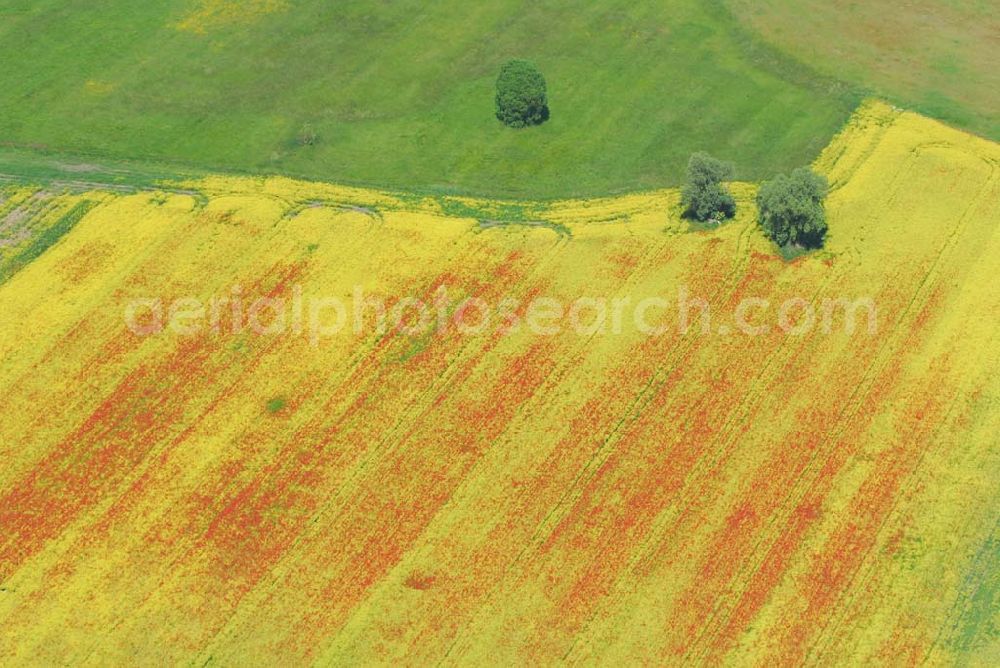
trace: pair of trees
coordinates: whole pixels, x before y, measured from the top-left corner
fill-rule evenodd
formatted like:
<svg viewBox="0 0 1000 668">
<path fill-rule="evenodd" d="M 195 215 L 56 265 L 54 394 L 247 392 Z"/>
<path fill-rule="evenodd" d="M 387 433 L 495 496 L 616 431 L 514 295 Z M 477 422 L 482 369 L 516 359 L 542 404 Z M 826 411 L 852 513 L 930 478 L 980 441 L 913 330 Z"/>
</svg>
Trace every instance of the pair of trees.
<svg viewBox="0 0 1000 668">
<path fill-rule="evenodd" d="M 808 168 L 798 168 L 789 175 L 780 175 L 760 187 L 757 197 L 760 223 L 763 230 L 775 243 L 784 248 L 797 248 L 809 249 L 822 247 L 828 230 L 823 205 L 828 189 L 828 181 Z M 681 193 L 686 216 L 704 222 L 719 222 L 736 214 L 735 200 L 723 183 L 733 177 L 734 165 L 716 159 L 703 152 L 693 154 L 689 160 L 687 181 Z"/>
</svg>

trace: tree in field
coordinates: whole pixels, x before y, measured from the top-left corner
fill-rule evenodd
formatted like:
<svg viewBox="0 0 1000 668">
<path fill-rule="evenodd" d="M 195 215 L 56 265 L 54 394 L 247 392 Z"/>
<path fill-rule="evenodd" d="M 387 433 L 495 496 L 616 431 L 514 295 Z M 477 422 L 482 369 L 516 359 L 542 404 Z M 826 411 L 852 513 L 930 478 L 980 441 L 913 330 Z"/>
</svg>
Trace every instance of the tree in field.
<svg viewBox="0 0 1000 668">
<path fill-rule="evenodd" d="M 704 222 L 710 220 L 720 221 L 735 215 L 736 205 L 734 198 L 722 182 L 733 178 L 734 166 L 730 163 L 721 161 L 703 152 L 698 152 L 691 156 L 688 164 L 687 181 L 682 190 L 682 202 L 685 208 L 685 216 Z"/>
<path fill-rule="evenodd" d="M 780 247 L 795 247 L 807 249 L 822 248 L 828 230 L 824 208 L 824 202 L 828 189 L 827 179 L 808 168 L 798 168 L 789 175 L 780 175 L 761 186 L 757 198 L 760 222 L 763 230 Z"/>
<path fill-rule="evenodd" d="M 527 60 L 515 59 L 507 62 L 503 65 L 496 83 L 496 117 L 507 126 L 517 128 L 541 124 L 550 117 L 547 102 L 547 89 L 544 77 L 534 64 Z"/>
</svg>

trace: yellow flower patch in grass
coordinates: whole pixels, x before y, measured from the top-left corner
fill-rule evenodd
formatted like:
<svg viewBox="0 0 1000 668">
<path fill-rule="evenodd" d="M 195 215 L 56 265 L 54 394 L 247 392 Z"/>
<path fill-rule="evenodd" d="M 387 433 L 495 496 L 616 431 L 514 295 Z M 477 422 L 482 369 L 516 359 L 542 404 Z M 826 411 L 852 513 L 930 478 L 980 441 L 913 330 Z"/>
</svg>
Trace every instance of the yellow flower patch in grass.
<svg viewBox="0 0 1000 668">
<path fill-rule="evenodd" d="M 180 30 L 200 34 L 204 34 L 216 29 L 233 25 L 244 25 L 252 23 L 270 14 L 287 9 L 289 3 L 285 0 L 200 0 L 195 8 L 175 25 Z"/>
</svg>

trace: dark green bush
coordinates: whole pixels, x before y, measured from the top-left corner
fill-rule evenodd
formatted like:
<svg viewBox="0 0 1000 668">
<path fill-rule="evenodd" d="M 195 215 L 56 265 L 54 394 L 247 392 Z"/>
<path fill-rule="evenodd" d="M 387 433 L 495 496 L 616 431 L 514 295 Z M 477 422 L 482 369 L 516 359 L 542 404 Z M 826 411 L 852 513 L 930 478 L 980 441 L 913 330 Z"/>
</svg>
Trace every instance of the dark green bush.
<svg viewBox="0 0 1000 668">
<path fill-rule="evenodd" d="M 544 77 L 534 64 L 525 60 L 516 59 L 506 62 L 502 67 L 496 85 L 496 115 L 499 120 L 509 127 L 519 128 L 543 123 L 549 116 L 546 83 Z"/>
<path fill-rule="evenodd" d="M 828 189 L 828 179 L 807 168 L 798 168 L 789 175 L 781 175 L 761 186 L 757 198 L 760 221 L 763 230 L 778 246 L 808 249 L 822 248 L 828 230 L 824 208 L 824 202 Z"/>
<path fill-rule="evenodd" d="M 685 208 L 685 216 L 704 222 L 710 220 L 721 220 L 735 215 L 736 205 L 734 198 L 722 183 L 732 178 L 734 173 L 734 167 L 731 163 L 723 162 L 703 152 L 698 152 L 691 156 L 688 164 L 687 181 L 682 191 L 682 202 Z"/>
</svg>

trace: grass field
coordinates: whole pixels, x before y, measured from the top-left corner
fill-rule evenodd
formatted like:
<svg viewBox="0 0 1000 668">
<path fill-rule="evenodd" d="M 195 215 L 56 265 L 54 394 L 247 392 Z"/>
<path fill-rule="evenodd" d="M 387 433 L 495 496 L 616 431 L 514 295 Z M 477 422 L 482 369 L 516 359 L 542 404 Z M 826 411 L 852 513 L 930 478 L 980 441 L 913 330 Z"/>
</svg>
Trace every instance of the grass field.
<svg viewBox="0 0 1000 668">
<path fill-rule="evenodd" d="M 371 185 L 410 191 L 460 193 L 537 199 L 640 191 L 679 184 L 689 153 L 704 149 L 739 163 L 739 178 L 758 179 L 811 161 L 850 115 L 858 96 L 759 46 L 718 3 L 683 0 L 649 3 L 603 0 L 582 6 L 571 2 L 371 2 L 175 0 L 153 3 L 22 0 L 2 3 L 0 15 L 0 144 L 74 156 L 77 163 L 119 159 L 174 163 L 180 167 L 290 174 L 331 182 Z M 501 62 L 514 55 L 534 59 L 548 78 L 552 117 L 545 126 L 520 132 L 504 128 L 493 116 L 493 85 Z M 307 124 L 319 136 L 316 145 L 300 145 L 297 138 Z"/>
<path fill-rule="evenodd" d="M 984 0 L 911 0 L 903 4 L 889 0 L 870 0 L 863 2 L 840 0 L 727 0 L 727 4 L 756 33 L 788 54 L 831 76 L 860 85 L 907 108 L 917 110 L 994 140 L 1000 140 L 1000 15 L 995 2 Z"/>
<path fill-rule="evenodd" d="M 9 252 L 1 256 L 0 321 L 0 527 L 0 658 L 11 664 L 366 664 L 734 663 L 760 665 L 995 664 L 1000 655 L 998 367 L 1000 147 L 917 116 L 874 103 L 865 107 L 816 163 L 835 185 L 828 204 L 832 233 L 825 251 L 787 263 L 776 257 L 753 221 L 751 184 L 734 185 L 742 213 L 720 229 L 693 233 L 677 216 L 677 192 L 531 205 L 532 225 L 492 224 L 489 202 L 427 199 L 279 179 L 213 177 L 158 192 L 57 192 L 9 184 L 0 207 Z M 123 311 L 133 298 L 231 295 L 235 284 L 247 295 L 346 295 L 355 284 L 376 296 L 476 295 L 483 297 L 675 296 L 680 286 L 708 300 L 718 324 L 745 298 L 875 298 L 878 332 L 726 335 L 719 328 L 648 338 L 626 320 L 622 333 L 423 335 L 342 332 L 313 347 L 307 337 L 216 333 L 139 337 L 124 326 Z M 8 271 L 38 238 L 56 239 L 42 255 Z"/>
</svg>

